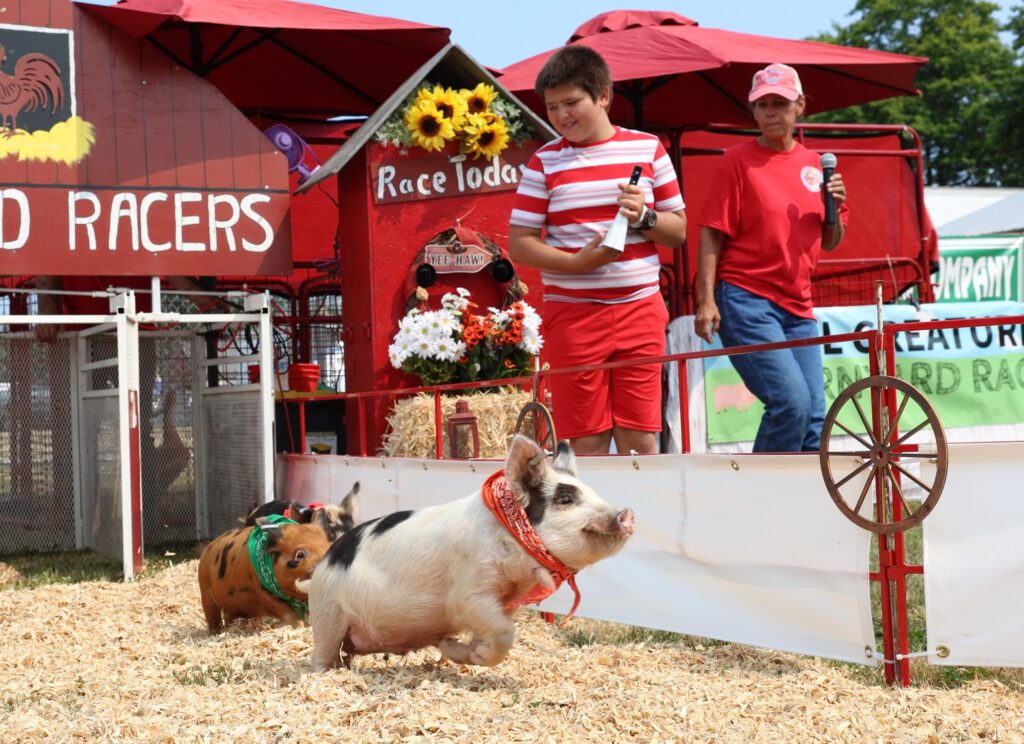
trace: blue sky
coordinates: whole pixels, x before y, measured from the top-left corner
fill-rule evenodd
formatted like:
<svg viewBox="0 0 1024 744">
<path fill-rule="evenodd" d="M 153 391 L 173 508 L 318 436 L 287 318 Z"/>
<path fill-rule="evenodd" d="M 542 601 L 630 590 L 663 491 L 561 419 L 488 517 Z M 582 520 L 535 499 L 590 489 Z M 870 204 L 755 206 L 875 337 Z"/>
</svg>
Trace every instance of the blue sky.
<svg viewBox="0 0 1024 744">
<path fill-rule="evenodd" d="M 445 3 L 428 3 L 421 0 L 299 0 L 362 13 L 382 15 L 446 27 L 452 30 L 452 39 L 483 65 L 501 67 L 562 45 L 579 25 L 598 14 L 616 9 L 672 10 L 699 22 L 703 26 L 783 38 L 802 39 L 831 29 L 833 24 L 847 25 L 857 0 L 680 0 L 670 3 L 647 0 L 505 0 L 490 4 L 474 0 L 449 0 Z M 1022 0 L 994 0 L 1002 9 L 996 17 L 1006 21 L 1009 8 L 1021 4 Z M 113 4 L 116 0 L 86 0 L 103 4 Z"/>
<path fill-rule="evenodd" d="M 317 0 L 321 4 L 358 12 L 382 15 L 452 28 L 452 39 L 483 65 L 501 67 L 563 44 L 577 27 L 594 16 L 613 9 L 646 9 L 671 10 L 698 21 L 700 25 L 763 35 L 799 39 L 829 30 L 833 21 L 845 25 L 856 0 L 756 0 L 689 0 L 671 3 L 621 0 L 510 0 L 493 4 L 456 0 L 445 3 L 426 3 L 421 0 Z"/>
</svg>

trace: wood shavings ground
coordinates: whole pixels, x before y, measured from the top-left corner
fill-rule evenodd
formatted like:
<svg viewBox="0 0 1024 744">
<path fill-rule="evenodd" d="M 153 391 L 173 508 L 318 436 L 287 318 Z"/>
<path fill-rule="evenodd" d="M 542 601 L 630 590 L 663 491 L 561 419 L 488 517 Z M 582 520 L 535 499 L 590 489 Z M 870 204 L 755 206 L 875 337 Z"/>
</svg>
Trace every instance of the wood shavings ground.
<svg viewBox="0 0 1024 744">
<path fill-rule="evenodd" d="M 401 657 L 359 656 L 351 669 L 314 675 L 309 669 L 311 630 L 267 622 L 236 625 L 220 636 L 208 636 L 200 607 L 195 561 L 188 561 L 129 584 L 99 582 L 5 590 L 0 626 L 5 651 L 0 656 L 0 727 L 5 742 L 472 742 L 875 742 L 1024 741 L 1024 694 L 994 680 L 976 681 L 957 689 L 887 689 L 856 680 L 852 670 L 820 660 L 739 646 L 690 647 L 680 643 L 568 644 L 561 633 L 531 612 L 519 613 L 517 640 L 507 660 L 495 668 L 464 667 L 442 662 L 434 649 Z"/>
</svg>

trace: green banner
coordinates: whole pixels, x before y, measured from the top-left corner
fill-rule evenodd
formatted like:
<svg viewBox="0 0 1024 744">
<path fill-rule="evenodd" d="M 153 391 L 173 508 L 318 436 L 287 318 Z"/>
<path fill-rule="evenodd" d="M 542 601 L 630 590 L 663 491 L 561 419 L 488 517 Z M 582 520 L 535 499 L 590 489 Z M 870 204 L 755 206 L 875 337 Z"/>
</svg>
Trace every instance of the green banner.
<svg viewBox="0 0 1024 744">
<path fill-rule="evenodd" d="M 1024 423 L 1024 326 L 1007 324 L 989 327 L 904 332 L 896 335 L 896 375 L 919 388 L 936 410 L 944 428 Z M 754 440 L 764 407 L 747 389 L 729 361 L 724 357 L 705 360 L 705 386 L 708 443 L 729 443 Z M 867 342 L 822 345 L 826 407 L 854 381 L 870 376 Z M 815 314 L 823 337 L 874 328 L 877 310 L 869 305 L 856 307 L 815 309 Z M 924 314 L 934 319 L 993 317 L 1024 314 L 1023 303 L 948 303 L 923 306 Z M 884 313 L 885 323 L 905 322 L 918 319 L 915 309 L 908 306 L 886 306 Z M 839 421 L 859 433 L 865 430 L 853 406 L 846 406 Z M 923 419 L 920 409 L 910 405 L 901 419 L 899 428 L 905 432 Z M 870 417 L 870 402 L 865 391 L 858 399 L 865 413 Z M 718 338 L 707 348 L 722 348 Z"/>
<path fill-rule="evenodd" d="M 953 237 L 940 239 L 940 268 L 938 282 L 935 289 L 937 302 L 1020 301 L 1024 298 L 1021 283 L 1021 265 L 1024 254 L 1024 237 L 1020 236 L 1004 237 Z"/>
</svg>

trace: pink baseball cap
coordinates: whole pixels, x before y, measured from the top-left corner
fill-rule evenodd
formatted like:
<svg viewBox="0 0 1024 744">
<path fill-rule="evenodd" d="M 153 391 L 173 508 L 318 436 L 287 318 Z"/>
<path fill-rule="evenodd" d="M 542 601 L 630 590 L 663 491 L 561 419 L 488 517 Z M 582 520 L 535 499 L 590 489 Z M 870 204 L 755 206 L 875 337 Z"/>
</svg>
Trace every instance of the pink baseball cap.
<svg viewBox="0 0 1024 744">
<path fill-rule="evenodd" d="M 752 102 L 766 95 L 775 94 L 794 102 L 803 95 L 802 86 L 798 74 L 795 69 L 787 65 L 779 63 L 774 63 L 759 71 L 754 74 L 748 100 Z"/>
</svg>

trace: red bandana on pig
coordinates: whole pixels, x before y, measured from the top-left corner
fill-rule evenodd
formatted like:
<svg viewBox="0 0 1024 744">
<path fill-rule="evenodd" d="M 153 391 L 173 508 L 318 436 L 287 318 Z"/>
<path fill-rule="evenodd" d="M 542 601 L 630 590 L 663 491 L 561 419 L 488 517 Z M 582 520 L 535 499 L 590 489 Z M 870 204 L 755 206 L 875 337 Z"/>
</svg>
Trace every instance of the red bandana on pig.
<svg viewBox="0 0 1024 744">
<path fill-rule="evenodd" d="M 546 549 L 530 522 L 519 500 L 512 491 L 504 475 L 504 470 L 499 470 L 487 479 L 482 490 L 482 498 L 485 504 L 498 520 L 527 552 L 535 560 L 550 571 L 556 589 L 550 589 L 539 584 L 535 586 L 522 597 L 510 603 L 508 609 L 523 605 L 537 603 L 548 597 L 561 585 L 562 581 L 566 581 L 575 594 L 573 606 L 563 622 L 568 621 L 576 611 L 581 598 L 575 579 L 576 571 L 562 563 Z"/>
</svg>

